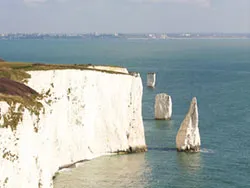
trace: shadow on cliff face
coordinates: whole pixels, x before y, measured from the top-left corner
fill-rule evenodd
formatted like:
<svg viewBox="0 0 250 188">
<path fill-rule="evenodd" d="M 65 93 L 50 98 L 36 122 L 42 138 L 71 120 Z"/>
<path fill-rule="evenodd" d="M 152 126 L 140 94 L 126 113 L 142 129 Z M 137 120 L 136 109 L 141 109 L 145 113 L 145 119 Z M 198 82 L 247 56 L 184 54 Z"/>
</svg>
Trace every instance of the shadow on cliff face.
<svg viewBox="0 0 250 188">
<path fill-rule="evenodd" d="M 0 93 L 3 94 L 8 95 L 12 95 L 24 97 L 27 97 L 31 95 L 37 95 L 38 93 L 36 91 L 29 87 L 24 84 L 18 82 L 5 78 L 0 78 Z"/>
</svg>

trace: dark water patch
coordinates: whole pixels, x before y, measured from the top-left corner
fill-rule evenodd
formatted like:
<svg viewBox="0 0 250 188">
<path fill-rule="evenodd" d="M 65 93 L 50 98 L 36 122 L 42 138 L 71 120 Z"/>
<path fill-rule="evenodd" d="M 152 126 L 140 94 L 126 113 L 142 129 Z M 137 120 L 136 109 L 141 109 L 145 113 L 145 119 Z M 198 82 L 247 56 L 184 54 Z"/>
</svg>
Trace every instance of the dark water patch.
<svg viewBox="0 0 250 188">
<path fill-rule="evenodd" d="M 167 148 L 153 147 L 148 147 L 148 151 L 177 151 L 177 149 L 175 148 Z"/>
</svg>

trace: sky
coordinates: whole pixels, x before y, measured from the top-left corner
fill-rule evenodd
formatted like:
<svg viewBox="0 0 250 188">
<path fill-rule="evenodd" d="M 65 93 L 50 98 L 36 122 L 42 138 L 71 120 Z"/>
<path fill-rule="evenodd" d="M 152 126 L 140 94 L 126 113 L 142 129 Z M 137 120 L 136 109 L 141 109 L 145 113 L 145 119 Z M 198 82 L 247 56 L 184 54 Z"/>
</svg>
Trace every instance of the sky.
<svg viewBox="0 0 250 188">
<path fill-rule="evenodd" d="M 53 33 L 85 33 L 89 32 L 108 33 L 146 33 L 201 32 L 244 33 L 250 33 L 250 0 L 0 0 L 0 33 L 15 32 L 26 32 L 30 33 L 34 32 Z"/>
</svg>

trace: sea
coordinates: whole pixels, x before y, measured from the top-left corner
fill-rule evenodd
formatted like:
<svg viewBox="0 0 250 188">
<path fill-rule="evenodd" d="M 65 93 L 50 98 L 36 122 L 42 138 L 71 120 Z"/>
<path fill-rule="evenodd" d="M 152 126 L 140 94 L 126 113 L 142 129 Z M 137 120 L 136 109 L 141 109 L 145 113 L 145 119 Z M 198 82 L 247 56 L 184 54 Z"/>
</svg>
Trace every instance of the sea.
<svg viewBox="0 0 250 188">
<path fill-rule="evenodd" d="M 81 166 L 59 174 L 54 181 L 54 188 L 246 188 L 250 187 L 250 39 L 196 39 L 140 40 L 102 39 L 82 39 L 66 40 L 60 39 L 54 40 L 10 40 L 6 41 L 0 40 L 0 57 L 9 61 L 17 61 L 62 64 L 90 64 L 115 65 L 127 67 L 129 71 L 135 71 L 140 73 L 144 87 L 143 92 L 142 109 L 146 140 L 148 152 L 135 154 L 107 156 L 102 157 L 86 162 Z M 188 110 L 192 97 L 197 97 L 199 112 L 199 124 L 201 140 L 201 153 L 178 153 L 175 148 L 175 138 L 180 125 Z M 154 105 L 155 95 L 163 92 L 171 95 L 173 102 L 173 112 L 172 119 L 168 121 L 154 121 Z M 146 87 L 146 76 L 148 72 L 156 72 L 156 86 L 154 89 Z"/>
</svg>

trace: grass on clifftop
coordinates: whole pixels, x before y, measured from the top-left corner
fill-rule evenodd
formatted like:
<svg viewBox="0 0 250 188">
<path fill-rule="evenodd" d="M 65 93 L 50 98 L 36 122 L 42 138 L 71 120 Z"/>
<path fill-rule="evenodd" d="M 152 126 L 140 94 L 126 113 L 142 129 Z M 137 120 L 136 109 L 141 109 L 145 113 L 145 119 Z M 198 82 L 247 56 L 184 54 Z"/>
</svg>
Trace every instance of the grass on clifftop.
<svg viewBox="0 0 250 188">
<path fill-rule="evenodd" d="M 0 78 L 7 78 L 16 81 L 22 82 L 22 83 L 26 82 L 29 77 L 30 79 L 30 75 L 23 70 L 21 69 L 24 69 L 28 67 L 30 67 L 33 65 L 26 63 L 14 63 L 0 62 Z"/>
<path fill-rule="evenodd" d="M 87 69 L 91 66 L 104 66 L 118 68 L 124 68 L 119 66 L 101 65 L 83 64 L 53 64 L 37 63 L 19 62 L 0 62 L 0 67 L 6 67 L 14 69 L 20 69 L 29 71 L 30 70 L 51 70 L 56 69 L 54 70 L 63 69 Z M 94 69 L 89 69 L 92 70 Z"/>
<path fill-rule="evenodd" d="M 26 71 L 39 70 L 52 70 L 69 69 L 88 70 L 103 72 L 114 74 L 120 74 L 127 75 L 126 73 L 118 72 L 119 71 L 105 70 L 101 70 L 93 68 L 90 67 L 94 65 L 88 64 L 50 64 L 34 63 L 14 62 L 0 62 L 0 78 L 2 77 L 7 78 L 24 83 L 25 83 L 30 76 Z M 122 67 L 115 66 L 111 66 L 109 67 L 115 67 L 120 68 Z"/>
</svg>

